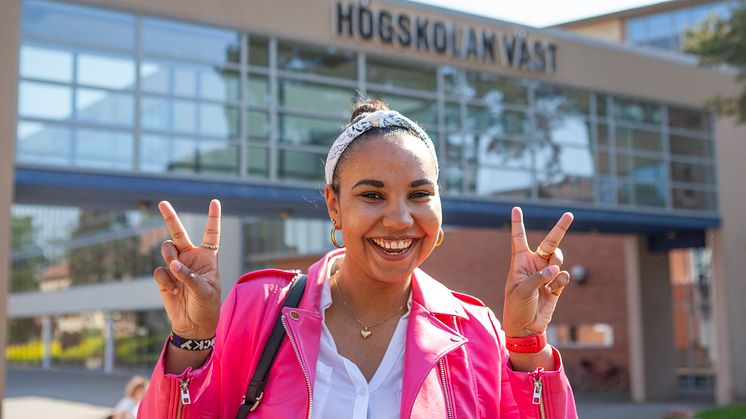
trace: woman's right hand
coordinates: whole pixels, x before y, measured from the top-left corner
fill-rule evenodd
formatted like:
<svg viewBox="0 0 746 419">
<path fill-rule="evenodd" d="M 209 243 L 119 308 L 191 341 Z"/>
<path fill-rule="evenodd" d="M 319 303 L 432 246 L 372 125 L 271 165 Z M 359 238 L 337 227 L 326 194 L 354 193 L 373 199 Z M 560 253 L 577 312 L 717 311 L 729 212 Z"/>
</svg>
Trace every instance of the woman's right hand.
<svg viewBox="0 0 746 419">
<path fill-rule="evenodd" d="M 220 241 L 220 227 L 221 207 L 218 199 L 213 199 L 209 204 L 208 217 L 201 244 L 196 246 L 191 241 L 176 212 L 168 201 L 161 201 L 158 207 L 172 239 L 161 243 L 161 253 L 167 267 L 157 267 L 154 272 L 154 277 L 159 287 L 164 307 L 171 322 L 173 332 L 185 338 L 198 339 L 209 339 L 215 334 L 219 316 L 221 293 L 221 287 L 218 266 L 218 250 L 209 248 L 208 244 L 218 246 Z"/>
</svg>

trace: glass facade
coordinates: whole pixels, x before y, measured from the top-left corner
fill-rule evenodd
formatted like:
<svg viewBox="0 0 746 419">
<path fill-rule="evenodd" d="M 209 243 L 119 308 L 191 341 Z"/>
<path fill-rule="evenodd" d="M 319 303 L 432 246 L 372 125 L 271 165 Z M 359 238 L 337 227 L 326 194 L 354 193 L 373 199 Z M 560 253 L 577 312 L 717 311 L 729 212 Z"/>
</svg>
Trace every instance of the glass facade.
<svg viewBox="0 0 746 419">
<path fill-rule="evenodd" d="M 274 220 L 260 219 L 246 220 L 243 224 L 243 270 L 248 271 L 275 266 L 278 260 L 290 260 L 308 255 L 323 254 L 333 249 L 328 237 L 329 229 L 329 222 L 325 220 L 313 219 L 298 219 L 292 218 L 285 220 Z M 294 266 L 300 270 L 306 266 Z"/>
<path fill-rule="evenodd" d="M 152 277 L 154 267 L 162 264 L 160 242 L 170 237 L 159 215 L 141 211 L 100 211 L 81 208 L 15 204 L 11 209 L 12 240 L 10 293 L 52 292 L 78 286 L 127 281 Z M 150 311 L 106 313 L 99 311 L 49 316 L 50 360 L 53 366 L 74 365 L 92 369 L 102 368 L 104 360 L 107 315 L 111 314 L 114 366 L 130 368 L 151 367 L 161 351 L 164 337 L 169 331 L 168 321 L 163 309 Z M 9 323 L 9 340 L 6 354 L 8 362 L 14 365 L 41 365 L 43 357 L 42 330 L 44 319 L 40 317 L 12 318 Z"/>
<path fill-rule="evenodd" d="M 678 52 L 683 48 L 684 37 L 687 30 L 696 28 L 703 23 L 711 16 L 715 16 L 719 18 L 728 18 L 730 14 L 730 8 L 737 3 L 733 1 L 720 1 L 696 5 L 692 7 L 687 7 L 636 17 L 625 19 L 625 39 L 627 43 L 637 46 L 643 46 Z"/>
<path fill-rule="evenodd" d="M 279 183 L 317 187 L 322 181 L 324 160 L 329 146 L 346 122 L 354 92 L 360 89 L 421 123 L 436 142 L 443 170 L 442 183 L 446 195 L 567 202 L 598 207 L 659 209 L 666 211 L 716 211 L 713 140 L 709 114 L 704 111 L 573 88 L 533 80 L 467 70 L 451 66 L 408 62 L 330 47 L 303 44 L 230 30 L 41 0 L 25 0 L 23 6 L 17 146 L 17 164 L 187 176 L 196 174 L 218 179 L 265 179 Z M 63 31 L 70 25 L 76 25 L 76 31 Z"/>
<path fill-rule="evenodd" d="M 12 267 L 11 292 L 52 291 L 78 285 L 116 281 L 124 281 L 151 276 L 153 268 L 161 263 L 160 242 L 170 237 L 159 215 L 140 211 L 99 211 L 73 207 L 61 207 L 30 205 L 15 205 L 11 208 L 12 232 Z"/>
</svg>

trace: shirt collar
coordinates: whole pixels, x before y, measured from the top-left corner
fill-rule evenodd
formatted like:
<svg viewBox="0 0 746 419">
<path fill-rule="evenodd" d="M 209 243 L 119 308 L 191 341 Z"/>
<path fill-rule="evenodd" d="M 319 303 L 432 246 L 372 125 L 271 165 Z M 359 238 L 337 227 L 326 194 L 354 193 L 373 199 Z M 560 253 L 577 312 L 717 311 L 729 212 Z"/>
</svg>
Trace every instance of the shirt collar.
<svg viewBox="0 0 746 419">
<path fill-rule="evenodd" d="M 341 262 L 342 255 L 336 255 L 329 258 L 324 274 L 325 276 L 319 300 L 319 306 L 323 316 L 325 312 L 332 304 L 332 296 L 330 284 L 330 280 L 331 272 L 336 261 Z M 411 288 L 407 302 L 407 311 L 402 318 L 408 317 L 409 311 L 411 309 L 412 301 L 412 294 Z"/>
</svg>

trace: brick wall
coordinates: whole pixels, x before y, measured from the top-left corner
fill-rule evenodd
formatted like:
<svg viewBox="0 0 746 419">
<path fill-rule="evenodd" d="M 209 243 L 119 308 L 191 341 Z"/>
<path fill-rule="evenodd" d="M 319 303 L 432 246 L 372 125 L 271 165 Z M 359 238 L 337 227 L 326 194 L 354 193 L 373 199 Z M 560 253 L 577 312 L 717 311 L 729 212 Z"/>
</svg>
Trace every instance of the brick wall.
<svg viewBox="0 0 746 419">
<path fill-rule="evenodd" d="M 621 236 L 586 233 L 569 233 L 562 242 L 561 247 L 565 256 L 565 270 L 577 264 L 587 267 L 587 279 L 583 284 L 571 283 L 562 294 L 553 318 L 553 324 L 579 325 L 585 323 L 606 323 L 612 326 L 614 333 L 614 342 L 611 348 L 598 349 L 562 348 L 561 352 L 569 376 L 580 382 L 580 359 L 589 358 L 603 369 L 611 365 L 621 367 L 627 377 L 629 361 L 624 257 L 623 250 L 623 240 Z M 476 296 L 495 311 L 498 319 L 502 318 L 505 279 L 508 271 L 510 259 L 510 230 L 472 229 L 449 230 L 443 245 L 435 250 L 422 268 L 452 289 Z M 547 232 L 529 231 L 528 235 L 530 247 L 535 248 Z M 598 380 L 589 380 L 592 385 Z"/>
</svg>

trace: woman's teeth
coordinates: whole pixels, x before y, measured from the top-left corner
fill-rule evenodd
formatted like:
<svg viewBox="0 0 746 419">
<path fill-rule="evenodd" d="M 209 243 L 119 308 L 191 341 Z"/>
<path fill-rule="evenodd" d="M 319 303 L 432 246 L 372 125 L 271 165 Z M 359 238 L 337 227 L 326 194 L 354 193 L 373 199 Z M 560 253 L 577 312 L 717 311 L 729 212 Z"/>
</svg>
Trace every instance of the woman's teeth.
<svg viewBox="0 0 746 419">
<path fill-rule="evenodd" d="M 413 243 L 413 239 L 395 240 L 386 240 L 375 238 L 371 240 L 386 253 L 394 255 L 403 253 L 407 251 Z"/>
</svg>

